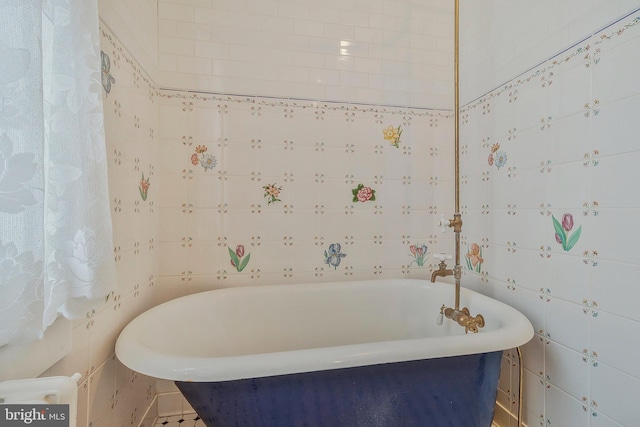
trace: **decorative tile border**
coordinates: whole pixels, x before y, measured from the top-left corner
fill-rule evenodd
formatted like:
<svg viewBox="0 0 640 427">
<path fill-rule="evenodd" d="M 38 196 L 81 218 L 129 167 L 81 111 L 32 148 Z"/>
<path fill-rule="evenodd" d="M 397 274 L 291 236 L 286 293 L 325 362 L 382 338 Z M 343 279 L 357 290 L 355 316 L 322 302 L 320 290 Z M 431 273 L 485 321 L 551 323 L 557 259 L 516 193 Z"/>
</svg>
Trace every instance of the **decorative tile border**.
<svg viewBox="0 0 640 427">
<path fill-rule="evenodd" d="M 160 98 L 183 100 L 183 109 L 193 109 L 194 102 L 218 102 L 218 110 L 221 115 L 229 112 L 229 104 L 249 104 L 252 115 L 259 116 L 263 114 L 266 107 L 280 107 L 284 118 L 293 118 L 299 110 L 308 110 L 313 111 L 316 120 L 324 120 L 326 113 L 343 113 L 345 122 L 352 122 L 364 113 L 370 113 L 374 115 L 374 121 L 378 124 L 383 123 L 385 115 L 394 117 L 400 116 L 404 126 L 410 126 L 413 119 L 422 118 L 429 120 L 432 127 L 437 127 L 439 123 L 438 119 L 452 118 L 454 113 L 441 110 L 436 110 L 407 107 L 385 106 L 325 101 L 317 101 L 304 99 L 278 98 L 198 92 L 178 91 L 167 89 L 160 89 L 159 94 Z M 396 130 L 401 133 L 400 126 L 395 126 Z"/>
</svg>

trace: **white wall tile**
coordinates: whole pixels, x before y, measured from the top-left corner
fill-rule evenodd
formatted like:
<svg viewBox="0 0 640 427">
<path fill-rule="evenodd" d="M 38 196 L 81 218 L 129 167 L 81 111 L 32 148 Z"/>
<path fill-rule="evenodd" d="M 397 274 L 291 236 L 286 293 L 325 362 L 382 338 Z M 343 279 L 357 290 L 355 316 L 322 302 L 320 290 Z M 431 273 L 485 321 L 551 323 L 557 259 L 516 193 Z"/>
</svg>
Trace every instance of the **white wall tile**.
<svg viewBox="0 0 640 427">
<path fill-rule="evenodd" d="M 158 4 L 158 16 L 160 19 L 181 21 L 188 22 L 193 22 L 195 14 L 195 8 L 192 6 L 183 4 L 179 4 L 170 2 L 166 2 Z"/>
<path fill-rule="evenodd" d="M 617 423 L 624 425 L 632 425 L 638 422 L 639 418 L 632 398 L 640 391 L 640 380 L 610 367 L 604 363 L 600 363 L 596 366 L 592 366 L 590 371 L 591 381 L 591 392 L 589 402 L 595 402 L 597 405 L 594 410 L 602 413 Z"/>
<path fill-rule="evenodd" d="M 397 2 L 391 8 L 382 4 L 362 6 L 341 2 L 339 6 L 321 5 L 275 1 L 264 4 L 251 1 L 241 13 L 235 6 L 216 3 L 191 5 L 162 0 L 160 10 L 160 51 L 163 56 L 158 81 L 161 86 L 186 89 L 196 88 L 219 92 L 318 99 L 428 106 L 432 108 L 450 108 L 450 99 L 437 91 L 432 95 L 434 81 L 452 82 L 452 63 L 442 55 L 452 55 L 450 25 L 444 24 L 443 17 L 452 11 L 443 12 L 439 6 L 421 6 L 406 2 Z M 389 90 L 376 83 L 387 73 L 412 79 L 411 85 L 404 79 L 401 86 Z M 174 58 L 166 55 L 187 56 L 225 60 L 229 63 L 221 71 L 220 64 L 213 63 L 213 70 L 208 64 Z M 424 72 L 415 69 L 410 73 L 410 65 L 424 62 L 426 57 L 443 69 Z M 435 14 L 438 29 L 433 30 L 436 37 L 423 35 L 423 20 Z M 340 79 L 328 78 L 334 70 L 363 73 L 355 82 L 345 76 Z M 410 27 L 400 25 L 401 10 L 419 15 Z M 387 49 L 387 58 L 392 61 L 403 61 L 402 66 L 383 65 L 376 61 L 382 58 L 382 49 Z M 217 75 L 245 77 L 252 80 L 214 79 Z M 265 63 L 280 66 L 295 65 L 298 69 L 272 67 L 271 73 L 264 67 Z M 389 14 L 380 12 L 387 7 Z M 354 57 L 359 62 L 354 66 Z"/>
<path fill-rule="evenodd" d="M 538 6 L 531 5 L 528 15 L 523 4 L 501 9 L 502 33 L 512 34 L 522 57 L 502 62 L 491 53 L 509 45 L 493 37 L 480 22 L 496 19 L 468 2 L 463 8 L 475 13 L 476 30 L 463 24 L 463 56 L 474 69 L 476 78 L 462 76 L 463 86 L 469 84 L 482 96 L 462 109 L 463 174 L 468 183 L 462 186 L 462 198 L 469 211 L 466 225 L 481 228 L 490 216 L 494 225 L 483 229 L 492 245 L 484 252 L 489 285 L 505 279 L 512 292 L 511 303 L 531 319 L 544 351 L 525 347 L 525 358 L 533 352 L 544 388 L 545 402 L 537 417 L 527 411 L 530 423 L 541 421 L 571 425 L 614 425 L 635 422 L 633 411 L 624 409 L 604 394 L 614 385 L 602 379 L 614 366 L 619 389 L 632 390 L 638 374 L 630 357 L 610 340 L 619 334 L 632 337 L 637 331 L 637 311 L 622 299 L 634 298 L 628 283 L 637 282 L 638 266 L 628 246 L 616 236 L 626 235 L 628 242 L 634 241 L 636 210 L 635 192 L 623 190 L 628 182 L 635 182 L 633 165 L 637 147 L 629 145 L 629 115 L 636 110 L 637 88 L 627 78 L 636 67 L 635 61 L 623 61 L 637 39 L 637 12 L 590 38 L 588 33 L 608 24 L 619 11 L 616 4 L 599 4 L 587 10 L 566 4 L 554 6 L 557 13 L 549 19 L 545 37 L 518 40 L 518 14 L 538 17 Z M 573 215 L 574 225 L 569 235 L 581 227 L 582 235 L 573 248 L 565 251 L 555 240 L 551 215 L 559 218 L 567 212 Z M 474 156 L 484 159 L 495 142 L 507 153 L 507 164 L 499 170 L 473 162 Z M 587 37 L 585 42 L 565 50 L 574 39 Z M 478 77 L 493 67 L 496 74 L 487 78 Z M 540 395 L 525 395 L 525 406 Z M 470 240 L 480 237 L 482 233 L 467 231 Z M 607 362 L 601 361 L 597 347 L 607 354 Z M 603 411 L 600 399 L 605 399 L 609 407 Z M 612 61 L 602 67 L 602 56 Z M 494 295 L 496 288 L 481 290 Z M 579 28 L 589 30 L 579 37 Z M 501 82 L 494 78 L 502 73 Z"/>
<path fill-rule="evenodd" d="M 589 383 L 589 365 L 583 361 L 583 353 L 574 351 L 553 341 L 545 347 L 545 378 L 561 390 L 570 395 L 575 399 L 579 401 L 588 393 Z"/>
<path fill-rule="evenodd" d="M 640 370 L 631 358 L 626 356 L 639 350 L 636 349 L 640 341 L 637 338 L 640 333 L 640 328 L 637 320 L 633 320 L 602 312 L 599 312 L 596 317 L 592 317 L 591 322 L 591 350 L 597 354 L 597 360 L 605 363 L 613 368 L 617 369 L 635 377 L 640 378 Z M 619 339 L 620 336 L 625 336 L 624 340 Z M 617 331 L 613 335 L 611 331 Z"/>
<path fill-rule="evenodd" d="M 573 425 L 577 426 L 580 425 L 584 426 L 589 424 L 589 414 L 583 408 L 581 401 L 575 399 L 554 386 L 552 386 L 545 391 L 545 417 L 549 424 L 565 425 L 568 426 Z"/>
<path fill-rule="evenodd" d="M 599 309 L 631 319 L 640 320 L 640 316 L 634 302 L 639 296 L 640 291 L 635 284 L 640 274 L 640 265 L 636 264 L 627 264 L 605 260 L 601 260 L 596 268 L 592 268 L 592 279 L 590 296 L 589 300 L 594 301 Z"/>
</svg>

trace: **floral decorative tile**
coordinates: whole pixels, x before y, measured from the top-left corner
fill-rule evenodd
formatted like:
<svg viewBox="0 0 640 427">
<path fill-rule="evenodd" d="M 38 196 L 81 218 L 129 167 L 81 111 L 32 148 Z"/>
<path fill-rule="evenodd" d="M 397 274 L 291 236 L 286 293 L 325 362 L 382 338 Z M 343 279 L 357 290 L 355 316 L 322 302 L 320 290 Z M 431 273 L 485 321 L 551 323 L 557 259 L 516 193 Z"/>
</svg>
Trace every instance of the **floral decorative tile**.
<svg viewBox="0 0 640 427">
<path fill-rule="evenodd" d="M 267 203 L 270 204 L 282 201 L 279 197 L 282 190 L 282 186 L 278 186 L 274 183 L 272 184 L 268 184 L 262 187 L 264 190 L 264 196 L 266 200 L 267 198 Z"/>
<path fill-rule="evenodd" d="M 395 127 L 390 125 L 383 130 L 384 139 L 388 141 L 393 147 L 399 148 L 400 140 L 401 135 L 403 131 L 400 126 Z"/>
<path fill-rule="evenodd" d="M 205 171 L 212 169 L 217 165 L 217 160 L 214 155 L 205 153 L 209 149 L 203 145 L 199 145 L 195 147 L 195 152 L 191 156 L 191 162 L 194 166 L 198 165 L 202 166 Z"/>
<path fill-rule="evenodd" d="M 562 222 L 558 221 L 552 214 L 552 219 L 555 231 L 555 240 L 562 246 L 565 251 L 569 251 L 573 248 L 580 238 L 582 230 L 582 226 L 579 226 L 573 233 L 569 234 L 569 232 L 573 229 L 574 223 L 573 217 L 570 213 L 565 213 L 562 218 Z"/>
<path fill-rule="evenodd" d="M 329 249 L 324 251 L 325 263 L 332 266 L 336 269 L 340 265 L 341 259 L 347 256 L 346 254 L 341 252 L 341 245 L 338 243 L 333 243 L 329 245 Z"/>
<path fill-rule="evenodd" d="M 353 199 L 351 200 L 354 202 L 360 202 L 375 201 L 376 197 L 375 195 L 376 191 L 367 186 L 363 184 L 359 184 L 356 188 L 352 190 Z"/>
</svg>

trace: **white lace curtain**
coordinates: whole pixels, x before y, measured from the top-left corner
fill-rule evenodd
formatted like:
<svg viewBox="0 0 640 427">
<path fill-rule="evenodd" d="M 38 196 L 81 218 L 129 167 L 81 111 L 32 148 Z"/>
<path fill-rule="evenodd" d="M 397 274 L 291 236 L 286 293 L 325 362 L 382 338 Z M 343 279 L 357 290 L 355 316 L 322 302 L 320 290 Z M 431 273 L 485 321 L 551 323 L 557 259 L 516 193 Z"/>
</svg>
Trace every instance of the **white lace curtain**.
<svg viewBox="0 0 640 427">
<path fill-rule="evenodd" d="M 0 0 L 0 346 L 10 343 L 23 343 L 40 337 L 59 314 L 71 318 L 84 313 L 107 295 L 116 286 L 107 179 L 107 168 L 102 109 L 97 0 Z"/>
</svg>

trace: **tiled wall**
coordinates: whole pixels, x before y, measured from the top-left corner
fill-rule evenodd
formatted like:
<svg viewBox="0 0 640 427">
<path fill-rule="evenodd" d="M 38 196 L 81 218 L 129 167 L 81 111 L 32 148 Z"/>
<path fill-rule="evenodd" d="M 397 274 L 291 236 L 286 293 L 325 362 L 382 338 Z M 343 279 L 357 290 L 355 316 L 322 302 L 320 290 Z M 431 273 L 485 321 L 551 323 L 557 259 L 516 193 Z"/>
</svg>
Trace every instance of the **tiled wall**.
<svg viewBox="0 0 640 427">
<path fill-rule="evenodd" d="M 163 191 L 161 195 L 161 300 L 199 290 L 238 285 L 367 279 L 382 277 L 427 277 L 432 259 L 415 259 L 425 245 L 430 252 L 451 250 L 451 239 L 438 239 L 433 230 L 437 213 L 451 213 L 453 192 L 452 113 L 443 111 L 419 109 L 180 92 L 163 90 L 160 95 L 161 174 Z M 385 130 L 400 134 L 397 140 L 391 132 L 385 140 Z"/>
<path fill-rule="evenodd" d="M 449 241 L 439 242 L 433 231 L 433 217 L 451 206 L 451 112 L 420 108 L 399 108 L 351 103 L 298 101 L 252 96 L 238 97 L 157 90 L 155 0 L 130 5 L 114 0 L 101 1 L 105 125 L 108 146 L 110 190 L 114 228 L 114 253 L 119 275 L 119 288 L 100 308 L 75 322 L 72 352 L 44 375 L 69 375 L 80 371 L 78 426 L 136 425 L 155 415 L 160 405 L 163 413 L 184 411 L 184 402 L 174 397 L 172 386 L 130 371 L 113 356 L 115 339 L 127 322 L 149 307 L 171 297 L 213 287 L 280 282 L 339 280 L 369 277 L 425 277 L 430 260 L 419 255 L 424 248 L 451 251 Z M 348 93 L 344 99 L 381 99 L 405 104 L 410 79 L 408 74 L 385 78 L 386 84 L 372 89 L 379 97 L 352 95 L 361 89 L 349 82 L 345 69 L 317 73 L 339 79 L 331 82 L 340 89 L 321 91 L 322 99 Z M 281 68 L 282 85 L 273 85 L 285 96 L 304 96 L 320 93 L 306 90 L 314 84 L 285 86 L 292 70 Z M 245 245 L 244 260 L 251 258 L 241 273 L 231 265 L 228 247 L 238 254 L 237 245 Z M 375 190 L 376 201 L 353 202 L 353 191 L 360 183 Z M 268 184 L 275 184 L 281 192 L 271 204 L 263 195 Z M 434 20 L 434 28 L 447 28 L 443 17 L 451 12 L 445 9 Z M 438 84 L 433 83 L 434 104 L 445 98 Z M 384 129 L 401 131 L 400 139 L 384 138 Z M 345 62 L 371 65 L 353 53 Z M 342 262 L 335 267 L 324 262 L 330 254 Z M 387 31 L 399 25 L 397 16 L 384 25 Z M 350 15 L 335 4 L 333 11 L 344 18 Z M 402 50 L 410 57 L 417 46 L 414 39 L 413 48 Z M 246 89 L 256 87 L 253 81 L 246 86 L 223 86 Z M 448 51 L 441 40 L 436 50 Z M 221 9 L 235 8 L 237 3 L 231 2 Z M 211 7 L 207 2 L 200 2 L 197 7 Z M 382 5 L 371 3 L 375 13 Z M 383 30 L 371 32 L 381 37 Z"/>
<path fill-rule="evenodd" d="M 159 211 L 157 204 L 159 189 L 158 181 L 157 90 L 154 84 L 132 56 L 103 23 L 101 29 L 101 48 L 103 52 L 103 95 L 109 174 L 109 186 L 114 234 L 114 254 L 118 277 L 118 289 L 110 294 L 103 305 L 74 322 L 72 351 L 43 375 L 71 375 L 77 372 L 82 374 L 78 389 L 78 426 L 107 427 L 139 424 L 156 397 L 155 380 L 131 371 L 118 362 L 114 354 L 114 345 L 118 334 L 130 320 L 155 304 L 155 295 L 157 290 L 159 241 L 158 237 Z M 153 407 L 150 413 L 152 422 L 155 415 Z M 143 177 L 151 186 L 142 183 Z"/>
<path fill-rule="evenodd" d="M 73 352 L 47 372 L 51 375 L 81 373 L 79 425 L 107 426 L 138 423 L 156 393 L 154 381 L 125 369 L 113 356 L 114 337 L 131 318 L 158 301 L 204 289 L 232 285 L 387 277 L 427 277 L 429 260 L 420 266 L 416 255 L 423 243 L 432 251 L 451 250 L 452 238 L 435 235 L 434 220 L 440 212 L 449 217 L 453 206 L 452 135 L 450 63 L 439 62 L 443 52 L 451 59 L 451 7 L 407 2 L 357 1 L 324 2 L 321 10 L 309 2 L 159 1 L 160 60 L 158 77 L 148 78 L 146 70 L 154 74 L 153 34 L 140 36 L 119 2 L 103 0 L 109 21 L 127 41 L 124 45 L 103 25 L 103 50 L 109 55 L 112 84 L 104 99 L 110 163 L 110 186 L 120 287 L 102 307 L 75 323 Z M 608 426 L 637 424 L 632 398 L 640 392 L 640 374 L 632 361 L 640 329 L 634 304 L 640 267 L 631 246 L 640 228 L 633 226 L 640 206 L 632 183 L 638 180 L 633 126 L 640 104 L 637 55 L 640 29 L 634 15 L 536 67 L 537 41 L 506 37 L 513 44 L 477 53 L 471 46 L 464 57 L 471 70 L 461 119 L 461 175 L 466 273 L 462 283 L 512 304 L 529 316 L 538 334 L 525 348 L 526 412 L 528 425 Z M 573 44 L 581 28 L 599 29 L 632 3 L 623 0 L 593 3 L 589 11 L 557 24 L 561 36 L 539 46 L 544 59 Z M 475 24 L 464 25 L 470 47 L 476 34 L 491 34 L 495 18 L 513 32 L 522 27 L 523 6 L 504 4 L 500 7 L 474 9 Z M 516 368 L 505 358 L 499 402 L 515 412 Z M 561 222 L 567 212 L 574 218 L 567 239 L 582 231 L 574 246 L 565 250 L 555 237 L 552 215 Z M 351 27 L 357 49 L 347 56 L 327 50 Z M 375 191 L 375 201 L 352 201 L 359 184 Z M 549 34 L 555 34 L 547 20 L 573 9 L 538 11 Z M 390 127 L 403 130 L 396 148 L 382 131 Z M 141 13 L 141 27 L 153 28 L 152 14 Z M 270 185 L 278 189 L 277 201 L 264 196 Z M 143 173 L 150 185 L 145 196 L 141 182 Z M 158 86 L 202 91 L 157 90 Z M 324 102 L 298 101 L 290 98 L 320 99 Z"/>
<path fill-rule="evenodd" d="M 145 71 L 156 84 L 157 82 L 158 56 L 158 0 L 137 0 L 133 1 L 121 0 L 98 0 L 100 18 L 126 48 L 139 67 Z"/>
<path fill-rule="evenodd" d="M 451 109 L 453 104 L 452 63 L 453 41 L 453 3 L 439 0 L 408 1 L 360 0 L 290 1 L 286 0 L 264 1 L 159 0 L 159 87 L 219 93 L 299 98 L 445 109 Z"/>
<path fill-rule="evenodd" d="M 640 417 L 634 397 L 640 393 L 640 375 L 635 356 L 640 350 L 640 320 L 635 303 L 639 298 L 640 263 L 633 246 L 639 237 L 640 200 L 635 184 L 640 178 L 637 166 L 640 155 L 635 122 L 640 111 L 640 88 L 637 77 L 640 70 L 640 11 L 599 31 L 619 5 L 614 1 L 593 34 L 583 41 L 510 80 L 461 108 L 462 210 L 465 218 L 464 241 L 470 268 L 463 279 L 463 283 L 515 306 L 529 317 L 537 334 L 524 349 L 525 383 L 525 420 L 528 426 L 628 426 L 640 424 Z M 498 402 L 516 414 L 517 402 L 517 357 L 506 355 Z M 469 36 L 491 27 L 471 27 Z M 520 64 L 526 69 L 534 64 Z"/>
<path fill-rule="evenodd" d="M 640 5 L 639 0 L 574 0 L 529 2 L 524 0 L 460 0 L 461 41 L 460 46 L 460 94 L 463 105 L 498 87 L 536 65 L 582 40 L 586 36 L 623 16 Z"/>
</svg>

